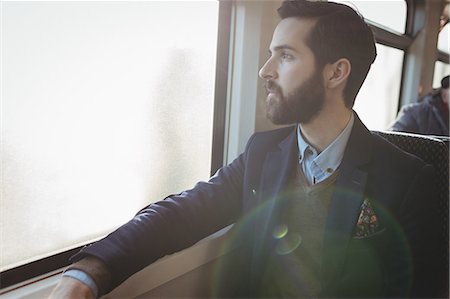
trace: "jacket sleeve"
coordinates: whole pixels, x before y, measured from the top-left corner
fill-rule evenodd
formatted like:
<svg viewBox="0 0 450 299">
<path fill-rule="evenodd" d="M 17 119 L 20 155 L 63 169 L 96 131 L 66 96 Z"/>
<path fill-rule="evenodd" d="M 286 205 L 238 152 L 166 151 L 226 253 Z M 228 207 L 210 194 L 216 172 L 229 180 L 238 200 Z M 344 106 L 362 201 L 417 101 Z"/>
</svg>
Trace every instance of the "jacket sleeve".
<svg viewBox="0 0 450 299">
<path fill-rule="evenodd" d="M 418 132 L 418 123 L 414 115 L 414 107 L 410 105 L 406 106 L 404 106 L 399 113 L 399 114 L 394 124 L 392 125 L 391 130 L 396 131 L 413 133 Z"/>
<path fill-rule="evenodd" d="M 177 195 L 172 195 L 159 202 L 153 203 L 138 212 L 134 218 L 101 240 L 82 249 L 79 253 L 72 257 L 71 261 L 77 261 L 87 256 L 92 256 L 101 260 L 111 273 L 111 284 L 105 291 L 110 291 L 136 272 L 162 257 L 188 247 L 205 237 L 222 228 L 234 222 L 240 215 L 242 208 L 242 200 L 243 180 L 247 150 L 252 139 L 250 139 L 246 151 L 230 164 L 220 169 L 209 181 L 197 183 L 194 188 Z"/>
</svg>

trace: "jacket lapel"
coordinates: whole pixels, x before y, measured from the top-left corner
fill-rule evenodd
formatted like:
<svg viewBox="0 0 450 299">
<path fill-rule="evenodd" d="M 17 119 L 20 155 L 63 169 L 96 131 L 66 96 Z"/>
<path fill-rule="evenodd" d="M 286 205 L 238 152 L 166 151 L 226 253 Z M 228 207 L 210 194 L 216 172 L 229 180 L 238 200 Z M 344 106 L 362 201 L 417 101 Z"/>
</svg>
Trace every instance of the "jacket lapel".
<svg viewBox="0 0 450 299">
<path fill-rule="evenodd" d="M 293 129 L 291 133 L 282 141 L 274 151 L 268 152 L 264 164 L 260 184 L 263 198 L 261 200 L 269 200 L 274 202 L 282 196 L 282 191 L 285 186 L 290 175 L 295 165 L 298 165 L 298 149 L 297 144 L 296 129 Z"/>
<path fill-rule="evenodd" d="M 367 177 L 367 172 L 361 167 L 369 162 L 371 155 L 371 134 L 368 130 L 362 123 L 355 113 L 355 120 L 349 140 L 346 147 L 336 183 L 336 189 L 333 195 L 325 228 L 323 248 L 322 278 L 324 295 L 329 294 L 333 294 L 333 289 L 335 288 L 343 269 L 347 247 L 351 237 L 359 215 L 361 206 L 364 198 L 364 193 Z"/>
<path fill-rule="evenodd" d="M 276 221 L 281 202 L 283 201 L 283 190 L 287 182 L 289 177 L 297 162 L 297 144 L 296 131 L 294 128 L 291 133 L 271 151 L 267 153 L 262 170 L 260 182 L 260 191 L 258 197 L 258 208 L 255 224 L 253 250 L 253 260 L 251 272 L 251 276 L 254 280 L 250 283 L 250 287 L 254 290 L 258 289 L 259 281 L 266 260 L 272 245 L 271 240 L 272 233 L 271 229 Z"/>
</svg>

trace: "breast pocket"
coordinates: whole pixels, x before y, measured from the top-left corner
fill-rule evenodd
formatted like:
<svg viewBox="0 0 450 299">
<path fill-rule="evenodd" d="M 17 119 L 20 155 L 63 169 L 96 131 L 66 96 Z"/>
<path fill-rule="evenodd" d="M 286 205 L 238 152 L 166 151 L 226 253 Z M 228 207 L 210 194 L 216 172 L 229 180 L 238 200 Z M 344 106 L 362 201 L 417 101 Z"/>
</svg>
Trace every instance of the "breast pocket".
<svg viewBox="0 0 450 299">
<path fill-rule="evenodd" d="M 385 246 L 387 246 L 388 240 L 387 233 L 385 228 L 384 228 L 369 236 L 363 237 L 352 237 L 349 243 L 348 250 L 348 255 L 347 259 L 349 263 L 354 264 L 358 264 L 362 268 L 366 268 L 375 261 L 379 262 L 383 255 Z"/>
<path fill-rule="evenodd" d="M 361 238 L 352 238 L 349 242 L 345 264 L 340 283 L 341 287 L 339 294 L 345 297 L 383 297 L 386 287 L 386 262 L 384 257 L 385 253 L 383 249 L 386 244 L 386 231 L 383 229 L 369 236 Z"/>
</svg>

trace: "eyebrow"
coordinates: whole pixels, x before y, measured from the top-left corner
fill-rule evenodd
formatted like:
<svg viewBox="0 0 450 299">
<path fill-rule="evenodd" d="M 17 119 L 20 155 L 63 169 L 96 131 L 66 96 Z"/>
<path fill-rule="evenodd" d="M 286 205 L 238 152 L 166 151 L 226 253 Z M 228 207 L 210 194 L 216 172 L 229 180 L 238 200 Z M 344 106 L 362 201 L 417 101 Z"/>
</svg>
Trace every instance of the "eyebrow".
<svg viewBox="0 0 450 299">
<path fill-rule="evenodd" d="M 291 46 L 287 45 L 281 45 L 274 47 L 273 50 L 274 51 L 287 50 L 285 49 L 290 50 L 295 52 L 299 52 L 296 49 Z M 272 53 L 272 50 L 269 49 L 269 53 Z"/>
</svg>

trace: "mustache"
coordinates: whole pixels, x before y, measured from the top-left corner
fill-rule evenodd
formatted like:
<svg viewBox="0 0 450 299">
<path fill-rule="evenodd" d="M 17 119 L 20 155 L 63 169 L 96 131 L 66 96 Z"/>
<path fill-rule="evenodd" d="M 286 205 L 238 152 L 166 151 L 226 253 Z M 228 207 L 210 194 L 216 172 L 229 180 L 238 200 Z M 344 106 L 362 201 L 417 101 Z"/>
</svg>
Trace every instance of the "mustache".
<svg viewBox="0 0 450 299">
<path fill-rule="evenodd" d="M 267 93 L 271 92 L 280 93 L 281 95 L 281 87 L 275 82 L 271 80 L 269 80 L 265 82 L 264 85 L 265 88 Z"/>
</svg>

